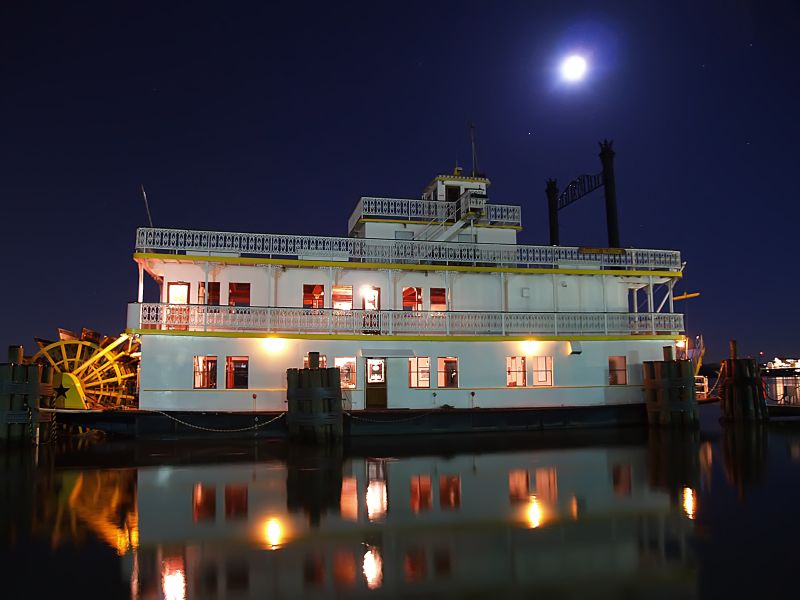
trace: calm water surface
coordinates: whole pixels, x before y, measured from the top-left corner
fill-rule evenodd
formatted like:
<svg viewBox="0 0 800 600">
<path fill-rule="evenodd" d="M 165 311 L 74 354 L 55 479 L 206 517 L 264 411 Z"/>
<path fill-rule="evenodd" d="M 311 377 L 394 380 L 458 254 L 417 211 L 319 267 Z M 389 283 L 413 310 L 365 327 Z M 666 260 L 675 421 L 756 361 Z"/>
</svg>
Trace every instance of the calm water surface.
<svg viewBox="0 0 800 600">
<path fill-rule="evenodd" d="M 0 560 L 4 597 L 204 598 L 489 597 L 628 598 L 797 597 L 796 582 L 800 566 L 800 423 L 776 424 L 748 430 L 722 429 L 707 409 L 700 432 L 595 431 L 470 438 L 376 440 L 330 451 L 272 442 L 79 442 L 3 453 L 3 483 L 0 489 Z"/>
</svg>

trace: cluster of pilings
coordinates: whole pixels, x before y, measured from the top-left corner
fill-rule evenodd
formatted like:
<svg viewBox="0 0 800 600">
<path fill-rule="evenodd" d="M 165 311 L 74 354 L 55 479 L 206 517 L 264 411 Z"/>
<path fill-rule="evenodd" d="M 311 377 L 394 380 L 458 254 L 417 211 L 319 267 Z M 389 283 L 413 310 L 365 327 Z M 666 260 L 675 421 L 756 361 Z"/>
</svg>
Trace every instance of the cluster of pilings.
<svg viewBox="0 0 800 600">
<path fill-rule="evenodd" d="M 8 362 L 0 363 L 0 442 L 19 442 L 28 440 L 35 443 L 40 439 L 41 416 L 39 410 L 41 404 L 53 396 L 53 369 L 48 365 L 42 365 L 25 363 L 23 346 L 8 346 Z"/>
<path fill-rule="evenodd" d="M 735 340 L 730 340 L 730 358 L 723 361 L 720 375 L 721 379 L 721 418 L 726 421 L 740 421 L 763 422 L 768 420 L 765 391 L 759 368 L 755 359 L 741 359 L 737 357 L 737 346 Z"/>
<path fill-rule="evenodd" d="M 643 361 L 643 380 L 648 422 L 652 426 L 698 427 L 699 423 L 698 407 L 696 397 L 693 366 L 690 360 L 673 360 L 672 347 L 664 347 L 664 361 Z"/>
<path fill-rule="evenodd" d="M 319 352 L 309 352 L 309 368 L 287 370 L 287 394 L 288 408 L 286 418 L 290 438 L 317 443 L 327 443 L 341 439 L 343 435 L 343 416 L 340 372 L 339 368 L 319 368 Z"/>
</svg>

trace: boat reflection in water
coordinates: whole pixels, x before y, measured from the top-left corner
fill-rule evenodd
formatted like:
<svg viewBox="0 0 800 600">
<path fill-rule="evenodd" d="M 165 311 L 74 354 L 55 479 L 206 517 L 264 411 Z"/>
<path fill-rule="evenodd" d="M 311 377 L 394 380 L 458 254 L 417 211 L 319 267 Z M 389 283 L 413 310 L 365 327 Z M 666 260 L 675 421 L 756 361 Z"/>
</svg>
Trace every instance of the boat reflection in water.
<svg viewBox="0 0 800 600">
<path fill-rule="evenodd" d="M 679 473 L 653 474 L 664 452 L 641 439 L 634 443 L 461 452 L 448 456 L 389 452 L 363 453 L 284 447 L 267 459 L 247 460 L 84 471 L 68 496 L 73 510 L 90 517 L 89 525 L 120 553 L 133 598 L 315 597 L 368 594 L 372 597 L 410 595 L 462 596 L 555 593 L 570 596 L 645 596 L 656 590 L 671 597 L 695 597 L 696 575 L 687 542 L 692 533 L 700 452 L 696 443 L 690 464 Z"/>
</svg>

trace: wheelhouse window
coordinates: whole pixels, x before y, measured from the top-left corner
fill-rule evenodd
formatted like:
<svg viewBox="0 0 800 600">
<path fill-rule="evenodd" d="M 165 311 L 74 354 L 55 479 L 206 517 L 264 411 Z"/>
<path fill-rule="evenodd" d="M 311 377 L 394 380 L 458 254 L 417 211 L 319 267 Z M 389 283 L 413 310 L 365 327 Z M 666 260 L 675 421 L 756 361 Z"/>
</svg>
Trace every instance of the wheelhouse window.
<svg viewBox="0 0 800 600">
<path fill-rule="evenodd" d="M 198 283 L 198 304 L 204 304 L 216 306 L 220 305 L 220 282 L 208 282 L 208 294 L 206 294 L 206 282 L 203 281 Z"/>
<path fill-rule="evenodd" d="M 303 308 L 310 309 L 320 309 L 324 308 L 324 285 L 320 284 L 303 284 Z"/>
<path fill-rule="evenodd" d="M 332 298 L 333 308 L 339 310 L 352 310 L 353 304 L 353 288 L 349 285 L 340 285 L 332 287 Z"/>
<path fill-rule="evenodd" d="M 458 388 L 458 358 L 454 357 L 439 357 L 437 360 L 437 384 L 439 388 Z"/>
<path fill-rule="evenodd" d="M 535 356 L 531 358 L 533 373 L 533 386 L 553 386 L 553 360 L 551 356 Z"/>
<path fill-rule="evenodd" d="M 409 388 L 430 388 L 430 357 L 413 357 L 409 359 Z"/>
<path fill-rule="evenodd" d="M 248 389 L 249 357 L 243 356 L 228 356 L 226 359 L 226 389 Z"/>
<path fill-rule="evenodd" d="M 361 288 L 362 302 L 362 306 L 363 310 L 380 310 L 380 288 L 373 286 L 364 286 Z"/>
<path fill-rule="evenodd" d="M 354 389 L 356 386 L 356 357 L 336 357 L 334 360 L 334 366 L 340 370 L 340 379 L 342 389 Z"/>
<path fill-rule="evenodd" d="M 217 389 L 217 356 L 194 356 L 194 365 L 193 369 L 194 373 L 193 384 L 194 389 Z"/>
<path fill-rule="evenodd" d="M 446 292 L 446 288 L 430 288 L 430 311 L 447 311 Z"/>
<path fill-rule="evenodd" d="M 627 371 L 626 356 L 609 356 L 609 385 L 627 385 Z"/>
<path fill-rule="evenodd" d="M 327 368 L 327 357 L 323 354 L 319 354 L 319 368 Z M 303 368 L 310 368 L 310 363 L 309 356 L 307 353 L 303 358 Z"/>
<path fill-rule="evenodd" d="M 423 311 L 423 303 L 422 288 L 416 287 L 404 287 L 402 290 L 402 307 L 404 311 Z"/>
<path fill-rule="evenodd" d="M 507 387 L 526 387 L 526 360 L 524 356 L 511 356 L 506 359 L 507 382 L 506 383 Z"/>
<path fill-rule="evenodd" d="M 231 282 L 229 285 L 229 306 L 250 306 L 250 283 L 239 283 Z"/>
</svg>

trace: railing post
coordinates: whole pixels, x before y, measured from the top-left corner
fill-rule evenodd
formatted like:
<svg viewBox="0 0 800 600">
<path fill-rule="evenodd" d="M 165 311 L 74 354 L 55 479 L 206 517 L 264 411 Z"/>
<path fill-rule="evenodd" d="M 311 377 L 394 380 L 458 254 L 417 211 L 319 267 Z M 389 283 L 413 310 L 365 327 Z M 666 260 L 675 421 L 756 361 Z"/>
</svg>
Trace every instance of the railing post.
<svg viewBox="0 0 800 600">
<path fill-rule="evenodd" d="M 386 311 L 388 318 L 388 334 L 391 335 L 393 334 L 393 311 Z"/>
</svg>

